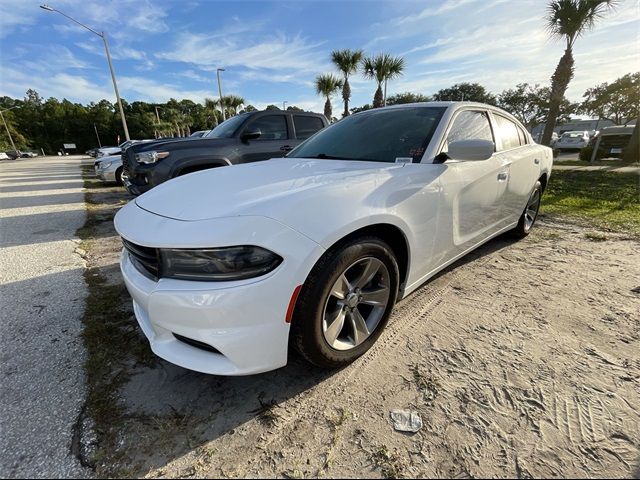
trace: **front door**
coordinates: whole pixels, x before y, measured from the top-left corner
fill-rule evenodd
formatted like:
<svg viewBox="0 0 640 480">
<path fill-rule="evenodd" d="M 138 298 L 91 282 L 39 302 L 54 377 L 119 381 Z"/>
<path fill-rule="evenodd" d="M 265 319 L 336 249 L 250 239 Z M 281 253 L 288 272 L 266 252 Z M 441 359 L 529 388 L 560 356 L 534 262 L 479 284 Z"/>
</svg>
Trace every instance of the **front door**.
<svg viewBox="0 0 640 480">
<path fill-rule="evenodd" d="M 286 115 L 278 114 L 261 116 L 250 122 L 244 129 L 258 129 L 262 132 L 260 137 L 249 141 L 241 147 L 242 153 L 242 163 L 266 160 L 271 158 L 282 157 L 287 153 L 290 142 L 289 132 Z"/>
<path fill-rule="evenodd" d="M 490 159 L 479 161 L 461 161 L 449 160 L 445 162 L 446 169 L 441 176 L 441 193 L 442 197 L 439 223 L 441 239 L 437 242 L 441 252 L 434 252 L 434 259 L 438 264 L 442 264 L 484 240 L 504 226 L 504 211 L 503 204 L 510 173 L 510 162 L 499 154 L 495 153 Z M 449 143 L 457 140 L 476 139 L 495 141 L 487 112 L 476 110 L 464 110 L 456 114 L 442 150 L 446 153 Z"/>
</svg>

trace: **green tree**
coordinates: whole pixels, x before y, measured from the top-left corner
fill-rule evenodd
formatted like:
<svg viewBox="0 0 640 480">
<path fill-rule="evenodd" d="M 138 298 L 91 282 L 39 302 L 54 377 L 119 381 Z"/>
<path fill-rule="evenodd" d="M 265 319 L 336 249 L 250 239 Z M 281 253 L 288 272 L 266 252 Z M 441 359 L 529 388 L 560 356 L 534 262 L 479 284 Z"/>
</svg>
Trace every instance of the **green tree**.
<svg viewBox="0 0 640 480">
<path fill-rule="evenodd" d="M 387 98 L 387 105 L 392 105 L 414 103 L 419 103 L 432 101 L 430 97 L 419 93 L 404 92 L 391 96 Z"/>
<path fill-rule="evenodd" d="M 445 89 L 440 90 L 432 97 L 437 101 L 468 101 L 484 103 L 492 105 L 496 105 L 496 99 L 494 95 L 487 91 L 485 87 L 477 83 L 462 82 Z"/>
<path fill-rule="evenodd" d="M 349 83 L 349 76 L 356 73 L 363 57 L 363 50 L 352 50 L 346 49 L 344 50 L 336 50 L 331 53 L 332 62 L 343 74 L 342 96 L 344 103 L 344 108 L 343 117 L 348 116 L 349 114 L 349 102 L 351 95 L 351 89 Z"/>
<path fill-rule="evenodd" d="M 549 109 L 541 143 L 546 145 L 550 144 L 552 136 L 566 91 L 574 73 L 574 65 L 573 48 L 578 37 L 584 34 L 594 26 L 596 22 L 607 13 L 616 2 L 615 0 L 553 0 L 548 4 L 547 17 L 547 26 L 551 37 L 565 40 L 565 50 L 551 78 L 551 89 Z"/>
<path fill-rule="evenodd" d="M 548 113 L 550 96 L 550 88 L 526 83 L 517 84 L 514 89 L 507 89 L 498 95 L 497 102 L 499 106 L 513 115 L 530 130 L 536 125 L 543 122 Z M 561 104 L 558 120 L 563 121 L 568 121 L 570 115 L 576 111 L 576 105 L 572 103 L 565 98 Z"/>
<path fill-rule="evenodd" d="M 362 66 L 365 78 L 377 80 L 377 87 L 373 101 L 373 107 L 378 108 L 386 105 L 386 98 L 387 82 L 402 75 L 405 67 L 404 59 L 401 57 L 394 57 L 388 54 L 380 54 L 374 57 L 367 57 L 363 59 Z M 382 85 L 384 82 L 384 92 L 383 94 Z"/>
<path fill-rule="evenodd" d="M 323 74 L 317 76 L 315 81 L 316 93 L 325 97 L 326 99 L 324 110 L 324 114 L 328 121 L 332 121 L 332 112 L 331 97 L 336 91 L 342 87 L 342 80 L 332 74 Z"/>
<path fill-rule="evenodd" d="M 591 116 L 610 120 L 618 125 L 623 123 L 626 124 L 630 121 L 638 117 L 640 113 L 640 72 L 632 74 L 628 74 L 616 80 L 610 84 L 606 83 L 601 84 L 587 90 L 583 96 L 584 100 L 580 106 L 580 111 Z"/>
</svg>

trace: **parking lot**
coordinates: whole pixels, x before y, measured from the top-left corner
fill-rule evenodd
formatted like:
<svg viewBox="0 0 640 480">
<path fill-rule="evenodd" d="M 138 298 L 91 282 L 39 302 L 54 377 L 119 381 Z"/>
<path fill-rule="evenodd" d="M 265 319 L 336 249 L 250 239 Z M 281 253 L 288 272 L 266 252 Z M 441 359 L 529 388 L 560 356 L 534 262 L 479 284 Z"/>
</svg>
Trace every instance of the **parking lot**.
<svg viewBox="0 0 640 480">
<path fill-rule="evenodd" d="M 2 403 L 0 445 L 0 477 L 19 477 L 84 477 L 91 472 L 82 467 L 71 451 L 78 434 L 78 426 L 85 399 L 84 369 L 85 356 L 81 338 L 83 313 L 86 299 L 86 289 L 83 275 L 85 262 L 74 252 L 78 245 L 74 240 L 76 230 L 85 223 L 86 216 L 79 156 L 0 162 L 0 278 L 2 302 L 0 313 L 0 335 L 2 387 L 0 393 Z"/>
<path fill-rule="evenodd" d="M 543 216 L 531 235 L 518 243 L 501 236 L 446 270 L 399 304 L 388 327 L 374 348 L 348 368 L 331 372 L 316 370 L 292 353 L 287 367 L 261 375 L 239 378 L 207 376 L 177 367 L 153 356 L 138 328 L 117 266 L 121 245 L 112 225 L 113 214 L 131 198 L 122 188 L 90 179 L 92 160 L 83 160 L 88 187 L 82 199 L 79 158 L 34 160 L 2 164 L 3 294 L 14 306 L 3 312 L 3 404 L 11 407 L 2 414 L 14 419 L 9 435 L 3 434 L 3 458 L 21 458 L 19 463 L 3 465 L 2 475 L 32 475 L 47 455 L 67 464 L 61 475 L 82 475 L 78 459 L 100 476 L 113 475 L 163 477 L 285 476 L 289 477 L 542 476 L 631 476 L 640 461 L 640 361 L 638 355 L 640 332 L 640 269 L 637 239 L 611 232 L 603 236 L 588 226 L 569 224 Z M 389 417 L 391 409 L 416 409 L 425 425 L 415 436 L 394 432 Z M 97 416 L 94 428 L 77 427 L 78 416 L 83 405 Z M 83 330 L 84 350 L 78 337 Z"/>
</svg>

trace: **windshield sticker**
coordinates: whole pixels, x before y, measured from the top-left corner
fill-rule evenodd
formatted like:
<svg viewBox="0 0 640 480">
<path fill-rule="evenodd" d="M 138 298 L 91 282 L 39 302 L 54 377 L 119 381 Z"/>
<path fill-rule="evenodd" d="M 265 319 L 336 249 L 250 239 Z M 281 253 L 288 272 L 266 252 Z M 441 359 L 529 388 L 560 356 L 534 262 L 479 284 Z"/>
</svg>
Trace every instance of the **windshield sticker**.
<svg viewBox="0 0 640 480">
<path fill-rule="evenodd" d="M 412 157 L 396 157 L 395 162 L 396 163 L 412 163 L 413 159 Z"/>
</svg>

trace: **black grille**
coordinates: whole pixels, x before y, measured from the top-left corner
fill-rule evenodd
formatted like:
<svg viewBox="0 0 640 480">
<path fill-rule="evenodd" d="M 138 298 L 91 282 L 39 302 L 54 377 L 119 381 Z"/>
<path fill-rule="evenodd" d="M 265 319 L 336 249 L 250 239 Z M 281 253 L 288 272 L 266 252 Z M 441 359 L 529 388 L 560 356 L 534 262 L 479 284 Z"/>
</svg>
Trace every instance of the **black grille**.
<svg viewBox="0 0 640 480">
<path fill-rule="evenodd" d="M 159 264 L 158 249 L 141 246 L 128 241 L 123 238 L 122 241 L 125 248 L 137 269 L 147 276 L 155 280 L 159 279 Z"/>
<path fill-rule="evenodd" d="M 173 333 L 175 338 L 180 341 L 196 348 L 210 352 L 210 353 L 221 354 L 218 350 L 211 346 L 203 342 L 195 340 Z"/>
</svg>

